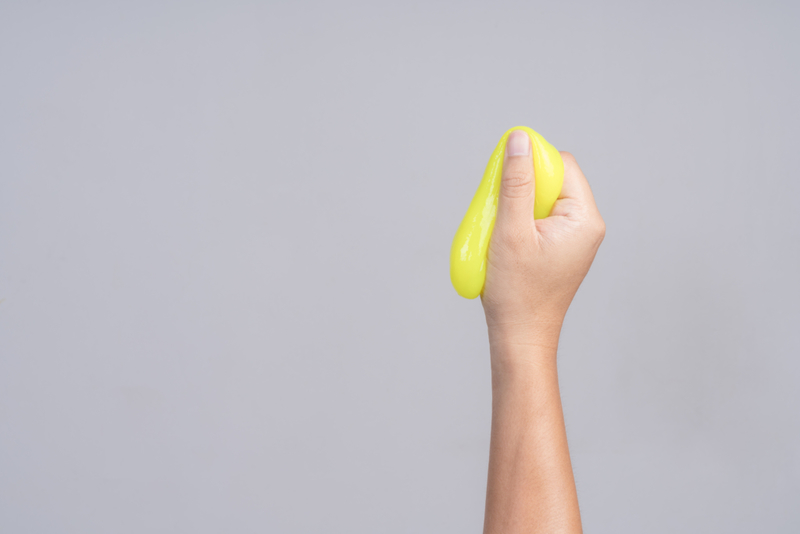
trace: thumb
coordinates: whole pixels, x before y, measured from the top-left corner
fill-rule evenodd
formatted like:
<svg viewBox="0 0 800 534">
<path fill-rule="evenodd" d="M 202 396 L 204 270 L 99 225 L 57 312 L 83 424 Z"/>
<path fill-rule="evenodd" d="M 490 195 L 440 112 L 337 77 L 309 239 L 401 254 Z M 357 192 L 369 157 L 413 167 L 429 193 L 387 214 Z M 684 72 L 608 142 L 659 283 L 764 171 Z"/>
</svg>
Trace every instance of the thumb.
<svg viewBox="0 0 800 534">
<path fill-rule="evenodd" d="M 517 234 L 523 229 L 531 227 L 533 223 L 534 201 L 534 172 L 531 147 L 531 141 L 529 136 L 524 130 L 515 130 L 510 133 L 507 139 L 506 150 L 501 180 L 495 231 L 499 231 L 503 233 Z"/>
</svg>

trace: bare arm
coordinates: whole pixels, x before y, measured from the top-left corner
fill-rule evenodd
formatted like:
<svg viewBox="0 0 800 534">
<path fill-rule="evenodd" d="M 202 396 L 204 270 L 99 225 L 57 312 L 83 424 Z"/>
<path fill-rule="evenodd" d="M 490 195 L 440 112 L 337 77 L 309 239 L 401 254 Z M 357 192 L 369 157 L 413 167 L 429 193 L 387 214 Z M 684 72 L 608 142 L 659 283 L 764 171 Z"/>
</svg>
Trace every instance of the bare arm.
<svg viewBox="0 0 800 534">
<path fill-rule="evenodd" d="M 558 384 L 556 356 L 562 322 L 574 295 L 587 272 L 605 233 L 605 227 L 585 178 L 572 156 L 564 152 L 565 176 L 562 192 L 549 217 L 533 221 L 534 175 L 528 136 L 523 132 L 513 132 L 509 138 L 502 179 L 497 219 L 490 245 L 486 282 L 482 298 L 489 332 L 493 394 L 491 442 L 484 533 L 489 534 L 581 533 L 581 522 L 568 448 Z"/>
</svg>

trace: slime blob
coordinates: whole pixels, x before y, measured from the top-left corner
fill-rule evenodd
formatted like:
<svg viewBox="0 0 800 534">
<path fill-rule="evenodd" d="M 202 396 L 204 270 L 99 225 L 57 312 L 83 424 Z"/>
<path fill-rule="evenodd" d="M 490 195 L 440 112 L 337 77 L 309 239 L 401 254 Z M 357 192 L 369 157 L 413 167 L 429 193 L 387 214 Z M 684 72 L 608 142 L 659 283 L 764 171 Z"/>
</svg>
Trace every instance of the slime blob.
<svg viewBox="0 0 800 534">
<path fill-rule="evenodd" d="M 450 273 L 453 286 L 461 297 L 473 299 L 482 293 L 485 280 L 489 245 L 496 218 L 499 192 L 507 139 L 510 132 L 517 130 L 524 130 L 531 139 L 533 162 L 535 177 L 535 194 L 534 219 L 540 219 L 548 216 L 561 191 L 564 173 L 563 161 L 558 151 L 539 134 L 528 127 L 516 127 L 509 130 L 503 135 L 492 154 L 486 168 L 481 182 L 457 231 L 452 244 L 450 258 Z"/>
</svg>

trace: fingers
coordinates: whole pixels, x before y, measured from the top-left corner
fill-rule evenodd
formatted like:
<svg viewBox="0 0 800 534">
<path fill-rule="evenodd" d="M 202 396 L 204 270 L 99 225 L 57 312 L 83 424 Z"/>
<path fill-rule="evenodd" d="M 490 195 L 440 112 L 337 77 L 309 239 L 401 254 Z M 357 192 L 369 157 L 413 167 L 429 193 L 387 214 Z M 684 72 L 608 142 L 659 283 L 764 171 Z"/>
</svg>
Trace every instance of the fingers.
<svg viewBox="0 0 800 534">
<path fill-rule="evenodd" d="M 495 231 L 517 233 L 514 229 L 519 229 L 531 226 L 533 219 L 534 195 L 534 173 L 530 139 L 527 133 L 521 130 L 515 130 L 509 134 L 506 146 L 506 153 L 503 165 Z"/>
<path fill-rule="evenodd" d="M 560 152 L 564 165 L 564 178 L 561 192 L 551 212 L 551 215 L 573 217 L 583 213 L 587 214 L 591 212 L 596 212 L 597 210 L 591 189 L 584 175 L 572 154 L 565 152 Z"/>
<path fill-rule="evenodd" d="M 590 187 L 582 171 L 578 165 L 573 155 L 568 152 L 560 152 L 564 165 L 564 180 L 559 199 L 566 198 L 576 200 L 583 204 L 590 205 L 594 205 L 594 198 Z"/>
<path fill-rule="evenodd" d="M 560 152 L 564 165 L 564 180 L 561 192 L 550 215 L 563 216 L 572 219 L 584 220 L 592 226 L 602 238 L 605 233 L 605 225 L 597 207 L 592 191 L 587 180 L 572 154 L 565 152 Z"/>
</svg>

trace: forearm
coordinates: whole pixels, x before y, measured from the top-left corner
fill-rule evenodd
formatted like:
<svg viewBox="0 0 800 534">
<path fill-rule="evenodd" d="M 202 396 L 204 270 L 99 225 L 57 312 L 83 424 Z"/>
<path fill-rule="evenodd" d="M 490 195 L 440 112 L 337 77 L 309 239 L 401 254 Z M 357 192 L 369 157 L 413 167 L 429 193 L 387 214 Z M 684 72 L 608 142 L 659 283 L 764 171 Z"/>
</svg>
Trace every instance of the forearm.
<svg viewBox="0 0 800 534">
<path fill-rule="evenodd" d="M 489 330 L 492 367 L 493 403 L 489 471 L 484 532 L 488 534 L 576 534 L 582 530 L 559 393 L 556 356 L 561 324 L 572 299 L 588 270 L 605 233 L 605 225 L 596 207 L 589 185 L 572 156 L 563 152 L 564 176 L 560 194 L 548 216 L 535 219 L 536 185 L 531 143 L 524 130 L 509 133 L 498 198 L 496 222 L 491 235 L 484 288 L 481 297 Z"/>
<path fill-rule="evenodd" d="M 581 523 L 566 436 L 558 383 L 556 356 L 560 323 L 543 324 L 518 334 L 489 327 L 492 367 L 493 404 L 489 471 L 484 532 L 488 534 L 581 533 Z"/>
</svg>

